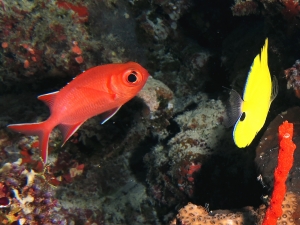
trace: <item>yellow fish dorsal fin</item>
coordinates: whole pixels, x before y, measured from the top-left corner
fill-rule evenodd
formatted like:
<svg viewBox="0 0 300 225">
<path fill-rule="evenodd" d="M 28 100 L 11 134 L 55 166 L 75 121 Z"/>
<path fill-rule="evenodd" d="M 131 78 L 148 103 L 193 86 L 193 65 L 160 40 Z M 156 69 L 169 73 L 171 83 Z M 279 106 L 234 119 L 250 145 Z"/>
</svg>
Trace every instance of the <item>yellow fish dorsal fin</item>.
<svg viewBox="0 0 300 225">
<path fill-rule="evenodd" d="M 271 77 L 268 66 L 268 54 L 267 50 L 268 46 L 268 39 L 266 39 L 265 44 L 262 49 L 260 54 L 256 56 L 250 69 L 244 90 L 243 99 L 244 101 L 241 107 L 242 114 L 236 123 L 234 128 L 233 135 L 234 140 L 237 146 L 241 148 L 249 145 L 253 140 L 257 133 L 263 126 L 265 122 L 269 109 L 271 102 L 275 97 L 277 93 L 277 83 L 274 79 L 274 84 L 272 85 Z"/>
<path fill-rule="evenodd" d="M 256 91 L 260 86 L 262 89 L 266 89 L 261 87 L 265 87 L 264 83 L 271 81 L 271 78 L 268 66 L 268 38 L 267 38 L 263 47 L 261 51 L 261 54 L 258 54 L 254 59 L 250 69 L 248 75 L 244 90 L 243 99 L 244 101 L 248 101 L 260 94 Z"/>
</svg>

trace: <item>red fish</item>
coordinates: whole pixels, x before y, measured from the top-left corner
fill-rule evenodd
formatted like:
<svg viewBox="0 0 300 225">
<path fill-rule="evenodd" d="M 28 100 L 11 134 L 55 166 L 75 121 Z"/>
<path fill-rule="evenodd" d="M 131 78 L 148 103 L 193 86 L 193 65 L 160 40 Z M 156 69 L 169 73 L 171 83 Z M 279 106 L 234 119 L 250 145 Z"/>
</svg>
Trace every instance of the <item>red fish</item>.
<svg viewBox="0 0 300 225">
<path fill-rule="evenodd" d="M 79 75 L 59 91 L 39 96 L 38 99 L 44 101 L 50 109 L 51 114 L 47 120 L 39 123 L 13 124 L 7 127 L 13 130 L 28 135 L 35 135 L 39 136 L 39 147 L 41 151 L 42 159 L 46 164 L 48 153 L 48 144 L 49 136 L 54 127 L 58 126 L 62 133 L 63 137 L 63 145 L 82 124 L 88 119 L 99 114 L 103 114 L 103 120 L 102 124 L 114 115 L 120 108 L 124 104 L 135 96 L 143 87 L 149 76 L 149 72 L 140 65 L 134 62 L 129 62 L 122 64 L 110 64 L 93 67 Z"/>
</svg>

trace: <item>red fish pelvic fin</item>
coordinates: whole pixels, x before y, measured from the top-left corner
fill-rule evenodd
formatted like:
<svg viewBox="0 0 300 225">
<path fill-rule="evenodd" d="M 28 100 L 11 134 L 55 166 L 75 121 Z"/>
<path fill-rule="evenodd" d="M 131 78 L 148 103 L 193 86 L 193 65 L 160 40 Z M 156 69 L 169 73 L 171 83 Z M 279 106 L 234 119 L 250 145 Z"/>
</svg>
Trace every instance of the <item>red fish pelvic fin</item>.
<svg viewBox="0 0 300 225">
<path fill-rule="evenodd" d="M 63 142 L 62 146 L 67 142 L 70 137 L 74 134 L 85 121 L 82 121 L 75 124 L 59 124 L 58 127 L 61 132 L 63 136 Z M 103 124 L 113 116 L 114 116 L 121 107 L 121 106 L 114 108 L 105 112 L 100 115 L 102 120 L 101 124 Z"/>
<path fill-rule="evenodd" d="M 81 121 L 83 122 L 80 122 L 76 124 L 70 124 L 72 125 L 64 124 L 59 124 L 58 127 L 61 132 L 63 136 L 63 142 L 62 147 L 67 141 L 78 129 L 85 121 Z"/>
<path fill-rule="evenodd" d="M 14 131 L 22 133 L 27 135 L 31 135 L 33 136 L 35 135 L 39 137 L 39 146 L 41 153 L 42 158 L 45 164 L 46 162 L 47 164 L 48 150 L 48 146 L 49 136 L 52 130 L 52 126 L 50 130 L 48 125 L 47 127 L 47 124 L 45 120 L 44 122 L 38 123 L 15 124 L 9 125 L 8 124 L 8 128 Z"/>
</svg>

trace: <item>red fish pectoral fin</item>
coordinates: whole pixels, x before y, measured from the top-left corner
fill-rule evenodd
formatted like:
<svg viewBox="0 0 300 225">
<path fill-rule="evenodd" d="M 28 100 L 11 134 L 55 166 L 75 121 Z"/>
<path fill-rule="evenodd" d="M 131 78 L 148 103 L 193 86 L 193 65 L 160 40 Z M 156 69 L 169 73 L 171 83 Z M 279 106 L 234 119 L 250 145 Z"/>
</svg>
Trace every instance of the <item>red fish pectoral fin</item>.
<svg viewBox="0 0 300 225">
<path fill-rule="evenodd" d="M 103 113 L 101 115 L 103 121 L 100 123 L 103 124 L 116 114 L 121 107 L 122 106 L 118 106 L 120 107 L 114 108 Z"/>
<path fill-rule="evenodd" d="M 46 122 L 43 122 L 39 123 L 34 123 L 20 124 L 16 124 L 8 125 L 8 128 L 17 132 L 19 132 L 28 135 L 32 135 L 39 136 L 39 148 L 41 152 L 42 160 L 43 158 L 44 163 L 47 163 L 48 151 L 48 143 L 50 132 L 51 134 L 52 127 L 49 129 Z"/>
<path fill-rule="evenodd" d="M 58 127 L 62 133 L 63 137 L 63 142 L 62 147 L 67 141 L 78 129 L 85 121 L 82 121 L 82 122 L 75 124 L 62 124 L 58 125 Z"/>
</svg>

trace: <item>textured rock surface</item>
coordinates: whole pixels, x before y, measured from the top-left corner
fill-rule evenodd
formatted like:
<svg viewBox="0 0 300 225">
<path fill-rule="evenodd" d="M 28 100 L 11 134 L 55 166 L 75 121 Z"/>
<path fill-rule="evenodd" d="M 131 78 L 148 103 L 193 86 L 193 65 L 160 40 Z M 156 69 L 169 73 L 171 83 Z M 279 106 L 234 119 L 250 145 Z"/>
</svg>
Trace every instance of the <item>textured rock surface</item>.
<svg viewBox="0 0 300 225">
<path fill-rule="evenodd" d="M 257 167 L 259 173 L 261 174 L 263 183 L 272 189 L 273 183 L 273 177 L 274 170 L 277 165 L 278 149 L 278 136 L 277 138 L 278 131 L 278 127 L 282 122 L 286 120 L 289 122 L 294 124 L 294 133 L 293 140 L 297 147 L 294 153 L 294 163 L 292 168 L 289 174 L 288 180 L 286 182 L 287 190 L 298 195 L 300 194 L 299 186 L 300 187 L 300 130 L 300 107 L 295 107 L 289 109 L 286 111 L 279 114 L 269 125 L 267 129 L 262 137 L 260 142 L 256 150 L 256 156 L 255 160 Z"/>
</svg>

